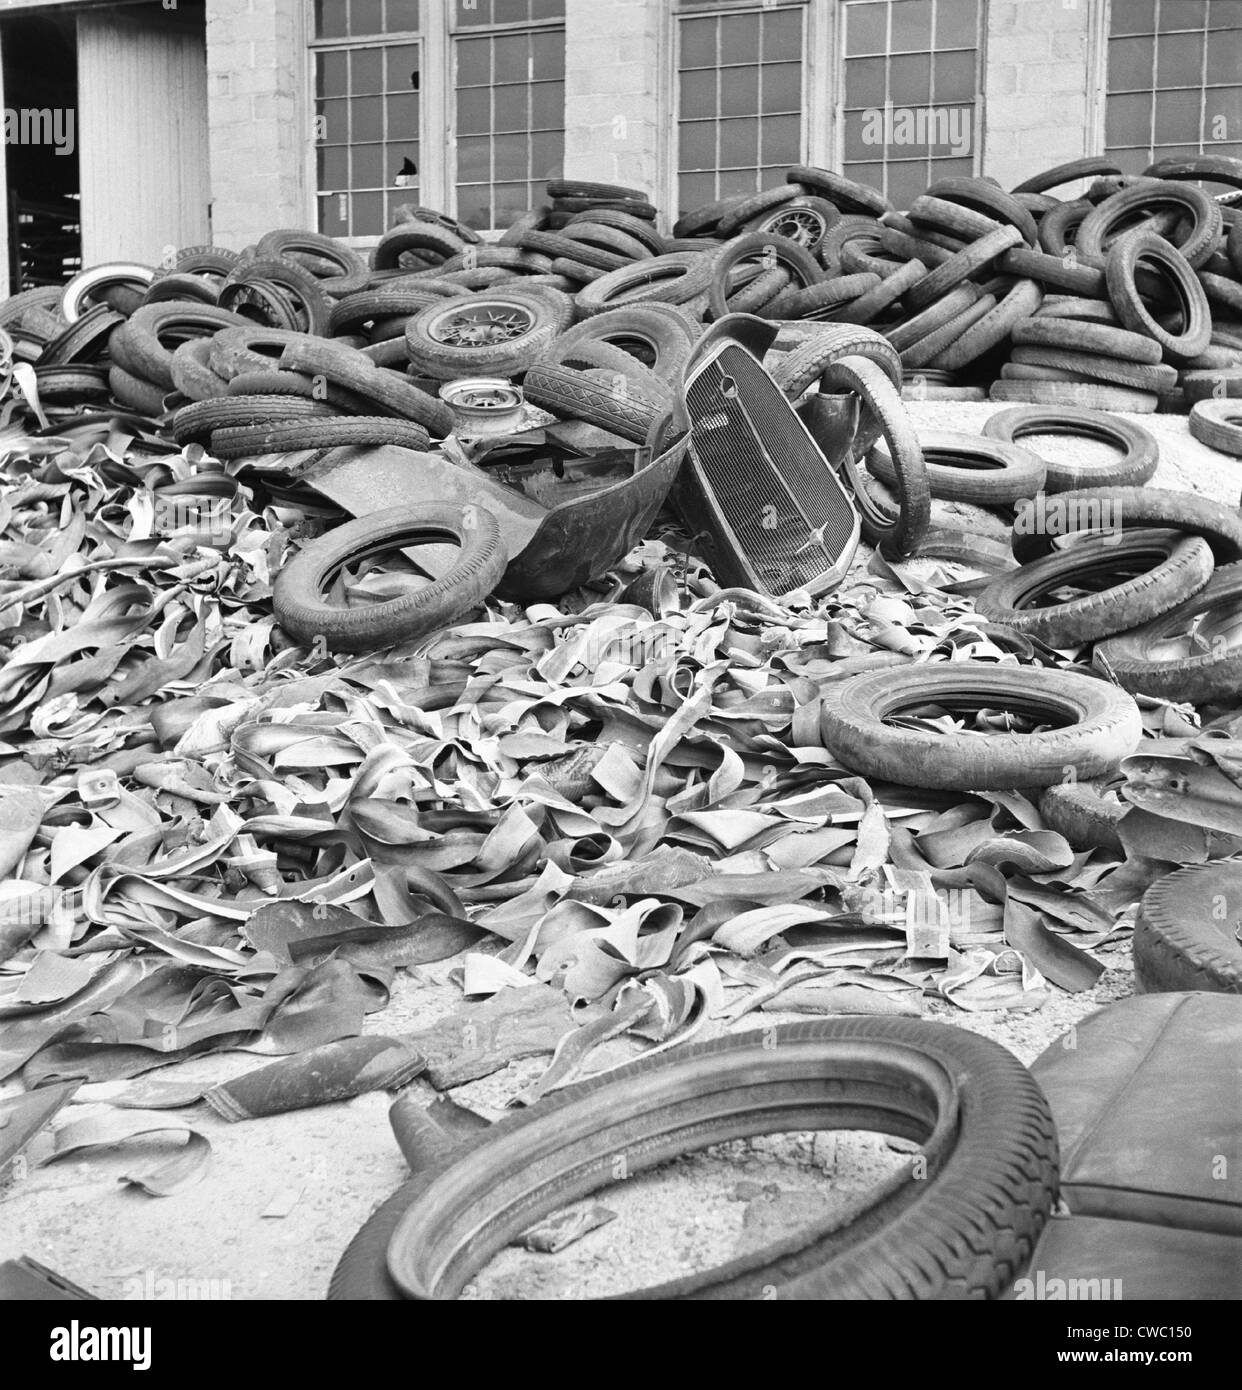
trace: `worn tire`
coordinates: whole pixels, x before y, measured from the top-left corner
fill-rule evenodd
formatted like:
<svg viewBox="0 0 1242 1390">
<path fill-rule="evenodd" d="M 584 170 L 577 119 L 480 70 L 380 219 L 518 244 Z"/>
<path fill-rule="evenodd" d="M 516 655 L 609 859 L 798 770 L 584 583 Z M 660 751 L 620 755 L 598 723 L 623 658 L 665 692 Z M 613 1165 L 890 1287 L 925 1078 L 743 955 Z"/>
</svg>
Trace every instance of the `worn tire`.
<svg viewBox="0 0 1242 1390">
<path fill-rule="evenodd" d="M 452 431 L 455 422 L 453 412 L 447 404 L 423 391 L 390 369 L 379 367 L 357 350 L 338 347 L 328 342 L 307 337 L 304 341 L 288 343 L 278 363 L 282 369 L 323 376 L 326 381 L 354 392 L 372 404 L 372 413 L 390 415 L 417 422 L 438 437 L 445 437 Z"/>
<path fill-rule="evenodd" d="M 1215 450 L 1236 457 L 1242 457 L 1242 417 L 1242 401 L 1229 399 L 1198 400 L 1191 409 L 1188 421 L 1190 433 L 1202 443 Z"/>
<path fill-rule="evenodd" d="M 1002 505 L 1033 496 L 1043 488 L 1046 466 L 1040 456 L 1018 445 L 960 431 L 923 429 L 917 432 L 932 498 L 990 506 Z M 891 457 L 877 444 L 867 456 L 867 468 L 890 488 L 896 481 Z"/>
<path fill-rule="evenodd" d="M 321 635 L 332 650 L 360 651 L 388 646 L 420 637 L 446 625 L 484 600 L 499 582 L 508 559 L 494 515 L 482 508 L 430 504 L 397 508 L 357 518 L 309 542 L 276 576 L 272 600 L 279 624 L 304 643 Z M 346 564 L 430 536 L 458 542 L 463 554 L 450 570 L 427 587 L 389 601 L 357 609 L 340 608 L 323 601 L 323 583 Z"/>
<path fill-rule="evenodd" d="M 550 289 L 539 293 L 507 288 L 444 300 L 421 310 L 408 321 L 405 334 L 407 353 L 411 362 L 423 373 L 442 381 L 467 377 L 514 376 L 524 373 L 573 319 L 572 300 Z M 439 335 L 460 316 L 477 312 L 510 313 L 515 309 L 526 316 L 526 328 L 511 338 L 496 342 L 444 342 Z"/>
<path fill-rule="evenodd" d="M 1065 407 L 1058 410 L 1036 407 L 1018 407 L 996 412 L 983 425 L 983 434 L 992 439 L 1013 443 L 1031 435 L 1052 435 L 1093 439 L 1118 447 L 1123 452 L 1120 458 L 1102 463 L 1073 464 L 1051 457 L 1047 458 L 1044 491 L 1050 494 L 1085 488 L 1141 486 L 1154 475 L 1159 461 L 1159 449 L 1155 437 L 1145 429 L 1110 413 Z"/>
<path fill-rule="evenodd" d="M 655 421 L 667 409 L 667 401 L 646 396 L 631 376 L 626 376 L 623 390 L 618 390 L 617 372 L 599 369 L 579 370 L 556 362 L 539 361 L 527 373 L 523 385 L 527 399 L 563 419 L 580 420 L 637 444 L 644 444 Z"/>
<path fill-rule="evenodd" d="M 1126 690 L 1159 698 L 1198 704 L 1219 700 L 1234 704 L 1242 684 L 1242 648 L 1227 641 L 1219 651 L 1209 642 L 1210 621 L 1199 629 L 1199 640 L 1188 655 L 1170 656 L 1167 645 L 1195 620 L 1219 608 L 1227 630 L 1242 596 L 1242 564 L 1235 563 L 1216 570 L 1205 587 L 1185 602 L 1151 622 L 1100 643 L 1095 652 L 1103 669 Z"/>
<path fill-rule="evenodd" d="M 1141 993 L 1200 991 L 1242 994 L 1242 949 L 1237 934 L 1239 927 L 1238 903 L 1242 900 L 1242 861 L 1231 859 L 1182 868 L 1153 884 L 1143 896 L 1136 918 L 1133 945 L 1136 987 Z"/>
<path fill-rule="evenodd" d="M 1090 537 L 993 579 L 975 599 L 976 610 L 992 622 L 1003 624 L 1055 648 L 1067 648 L 1115 635 L 1153 620 L 1203 589 L 1213 570 L 1212 552 L 1204 540 L 1171 530 L 1130 530 L 1117 539 L 1107 536 Z M 1061 588 L 1087 589 L 1086 595 L 1038 607 L 1039 600 Z M 1134 575 L 1135 566 L 1145 561 L 1148 567 Z"/>
<path fill-rule="evenodd" d="M 1134 231 L 1120 238 L 1109 251 L 1105 264 L 1105 277 L 1109 297 L 1124 325 L 1138 333 L 1145 333 L 1156 341 L 1167 359 L 1181 363 L 1200 354 L 1208 347 L 1212 332 L 1212 318 L 1206 295 L 1188 262 L 1164 238 L 1148 232 Z M 1179 303 L 1183 321 L 1182 331 L 1175 333 L 1160 325 L 1143 301 L 1135 282 L 1136 268 L 1141 260 L 1163 268 Z"/>
<path fill-rule="evenodd" d="M 959 1029 L 914 1020 L 837 1018 L 776 1029 L 771 1047 L 753 1033 L 721 1038 L 636 1062 L 548 1097 L 526 1111 L 508 1116 L 415 1176 L 383 1204 L 351 1242 L 332 1276 L 329 1299 L 453 1298 L 488 1259 L 534 1220 L 610 1182 L 617 1154 L 627 1154 L 630 1171 L 640 1171 L 708 1144 L 780 1129 L 870 1128 L 923 1142 L 931 1179 L 897 1186 L 858 1221 L 835 1232 L 824 1222 L 727 1264 L 625 1297 L 739 1299 L 777 1295 L 797 1299 L 946 1299 L 999 1297 L 1026 1265 L 1055 1198 L 1059 1170 L 1055 1128 L 1047 1103 L 1030 1074 L 1004 1048 Z M 445 1216 L 445 1186 L 468 1191 L 456 1224 Z M 954 1092 L 961 1112 L 953 1138 L 942 1137 Z M 450 1280 L 434 1278 L 451 1263 Z"/>
<path fill-rule="evenodd" d="M 993 382 L 989 389 L 989 398 L 995 401 L 1028 403 L 1134 413 L 1155 413 L 1158 398 L 1155 393 L 1089 382 L 1032 379 L 1028 380 L 1000 380 Z"/>
<path fill-rule="evenodd" d="M 1062 835 L 1074 850 L 1101 850 L 1124 857 L 1124 849 L 1118 830 L 1118 824 L 1128 809 L 1114 791 L 1108 790 L 1104 781 L 1074 781 L 1047 786 L 1039 800 L 1038 809 L 1048 828 Z"/>
<path fill-rule="evenodd" d="M 362 446 L 375 447 L 393 445 L 425 453 L 430 447 L 430 439 L 425 429 L 411 421 L 382 417 L 351 417 L 308 421 L 286 421 L 257 425 L 235 426 L 216 429 L 211 434 L 211 452 L 220 458 L 228 459 L 311 449 L 322 450 L 346 446 Z"/>
<path fill-rule="evenodd" d="M 1133 752 L 1143 732 L 1140 713 L 1132 697 L 1108 683 L 1085 675 L 1032 667 L 1002 667 L 987 662 L 957 661 L 949 663 L 884 669 L 823 686 L 821 732 L 825 746 L 847 767 L 865 776 L 904 785 L 955 790 L 982 790 L 1048 786 L 1062 781 L 1071 767 L 1081 779 L 1113 774 L 1122 758 Z M 1064 725 L 1041 733 L 953 734 L 895 727 L 884 720 L 903 709 L 951 705 L 974 710 L 1004 708 L 1026 711 L 1044 723 L 1054 716 Z"/>
</svg>

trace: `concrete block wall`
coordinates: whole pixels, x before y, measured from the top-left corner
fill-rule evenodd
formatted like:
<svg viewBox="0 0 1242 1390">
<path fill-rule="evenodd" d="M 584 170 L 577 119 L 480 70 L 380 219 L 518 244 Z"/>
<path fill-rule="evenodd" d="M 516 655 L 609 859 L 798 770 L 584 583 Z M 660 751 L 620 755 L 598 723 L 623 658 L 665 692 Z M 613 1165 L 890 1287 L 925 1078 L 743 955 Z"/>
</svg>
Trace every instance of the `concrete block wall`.
<svg viewBox="0 0 1242 1390">
<path fill-rule="evenodd" d="M 218 245 L 240 250 L 266 231 L 278 227 L 307 225 L 312 208 L 305 174 L 310 137 L 303 86 L 306 57 L 303 0 L 208 0 L 206 24 L 213 240 Z"/>
<path fill-rule="evenodd" d="M 1091 29 L 1095 0 L 990 0 L 987 15 L 983 107 L 984 141 L 982 170 L 1007 188 L 1045 168 L 1091 154 L 1093 93 Z"/>
<path fill-rule="evenodd" d="M 662 168 L 665 117 L 660 93 L 664 48 L 665 7 L 661 0 L 566 0 L 566 91 L 564 176 L 637 187 L 656 193 Z"/>
</svg>

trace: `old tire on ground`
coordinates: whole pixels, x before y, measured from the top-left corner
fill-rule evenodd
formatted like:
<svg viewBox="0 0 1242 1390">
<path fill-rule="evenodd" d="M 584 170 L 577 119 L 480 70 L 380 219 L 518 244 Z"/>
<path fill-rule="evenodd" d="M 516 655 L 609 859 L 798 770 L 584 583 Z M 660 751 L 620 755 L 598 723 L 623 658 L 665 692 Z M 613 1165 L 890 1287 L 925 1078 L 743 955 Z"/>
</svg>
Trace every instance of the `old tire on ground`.
<svg viewBox="0 0 1242 1390">
<path fill-rule="evenodd" d="M 1213 568 L 1212 553 L 1205 540 L 1171 530 L 1131 530 L 1120 535 L 1091 537 L 996 578 L 976 597 L 976 609 L 991 621 L 1006 625 L 1056 648 L 1066 648 L 1122 633 L 1162 615 L 1205 587 Z M 1057 602 L 1040 604 L 1049 596 L 1066 589 L 1084 590 L 1084 594 Z"/>
<path fill-rule="evenodd" d="M 1191 410 L 1188 422 L 1191 434 L 1202 443 L 1219 452 L 1242 458 L 1242 400 L 1226 399 L 1198 400 Z"/>
<path fill-rule="evenodd" d="M 538 294 L 504 288 L 447 299 L 418 311 L 407 323 L 405 334 L 407 352 L 412 363 L 427 375 L 443 380 L 471 377 L 515 376 L 524 373 L 558 334 L 571 325 L 573 313 L 571 300 L 555 291 L 545 289 Z"/>
<path fill-rule="evenodd" d="M 1145 892 L 1136 919 L 1133 946 L 1136 983 L 1139 992 L 1203 991 L 1242 994 L 1242 945 L 1239 941 L 1242 897 L 1242 860 L 1234 859 L 1185 867 L 1156 882 Z"/>
<path fill-rule="evenodd" d="M 997 1297 L 1024 1268 L 1055 1196 L 1059 1166 L 1054 1126 L 1046 1102 L 1027 1070 L 1000 1046 L 960 1030 L 914 1020 L 849 1018 L 816 1021 L 778 1029 L 774 1048 L 751 1034 L 723 1038 L 634 1063 L 546 1098 L 525 1112 L 508 1116 L 408 1181 L 366 1223 L 342 1256 L 331 1281 L 329 1299 L 453 1298 L 494 1254 L 538 1218 L 613 1181 L 616 1154 L 626 1153 L 632 1173 L 723 1140 L 784 1130 L 866 1128 L 923 1142 L 927 1179 L 891 1183 L 860 1219 L 835 1231 L 832 1217 L 723 1265 L 627 1297 L 759 1298 L 771 1287 L 785 1297 L 823 1299 L 944 1299 Z M 449 1207 L 448 1190 L 467 1194 Z"/>
<path fill-rule="evenodd" d="M 1021 446 L 960 431 L 923 429 L 917 433 L 924 459 L 931 496 L 941 499 L 995 506 L 1031 497 L 1043 487 L 1047 467 L 1040 456 Z M 892 460 L 878 443 L 867 456 L 867 468 L 887 485 L 892 486 L 895 480 Z"/>
<path fill-rule="evenodd" d="M 331 650 L 362 651 L 417 638 L 447 624 L 481 602 L 498 584 L 508 559 L 494 515 L 482 508 L 427 504 L 363 516 L 329 532 L 306 545 L 278 574 L 273 589 L 273 604 L 279 624 L 298 639 L 309 642 L 321 636 Z M 456 542 L 462 555 L 446 573 L 421 590 L 356 610 L 327 603 L 323 595 L 324 585 L 346 565 L 379 554 L 430 540 Z"/>
<path fill-rule="evenodd" d="M 667 401 L 646 397 L 633 376 L 627 375 L 618 380 L 619 372 L 602 369 L 578 370 L 560 363 L 545 360 L 535 364 L 526 375 L 523 388 L 527 399 L 561 418 L 583 421 L 634 443 L 644 444 L 655 420 L 667 410 Z"/>
<path fill-rule="evenodd" d="M 1242 603 L 1242 563 L 1218 568 L 1204 588 L 1183 603 L 1149 623 L 1102 642 L 1095 651 L 1099 664 L 1126 690 L 1155 697 L 1198 704 L 1214 700 L 1233 702 L 1242 683 L 1242 646 L 1231 640 L 1238 623 L 1239 607 Z M 1188 629 L 1198 620 L 1193 640 Z"/>
<path fill-rule="evenodd" d="M 1116 446 L 1123 452 L 1120 458 L 1099 463 L 1070 463 L 1048 457 L 1044 489 L 1048 493 L 1060 493 L 1079 488 L 1138 486 L 1151 480 L 1159 460 L 1159 449 L 1153 434 L 1137 425 L 1109 413 L 1066 407 L 1056 410 L 1038 407 L 1018 407 L 996 412 L 984 423 L 983 432 L 986 437 L 1007 442 L 1017 442 L 1030 435 L 1051 435 L 1092 439 Z"/>
<path fill-rule="evenodd" d="M 973 660 L 881 670 L 824 686 L 821 731 L 825 746 L 847 767 L 863 775 L 905 785 L 956 790 L 979 790 L 1047 786 L 1064 781 L 1069 768 L 1081 779 L 1114 773 L 1121 759 L 1133 752 L 1143 732 L 1140 713 L 1132 697 L 1106 682 L 1074 673 L 1028 667 L 1010 668 Z M 905 728 L 886 722 L 896 715 L 923 708 L 971 711 L 1005 709 L 1057 727 L 1034 733 L 955 733 Z"/>
<path fill-rule="evenodd" d="M 429 450 L 430 440 L 425 428 L 411 421 L 382 416 L 352 416 L 309 422 L 295 420 L 220 428 L 212 431 L 211 450 L 217 457 L 229 459 L 313 449 L 322 450 L 346 446 L 377 446 L 394 445 L 421 452 Z"/>
<path fill-rule="evenodd" d="M 1038 809 L 1047 826 L 1062 835 L 1075 850 L 1099 849 L 1124 856 L 1124 849 L 1117 829 L 1118 823 L 1129 807 L 1102 782 L 1075 780 L 1051 785 L 1045 789 L 1038 803 Z"/>
</svg>

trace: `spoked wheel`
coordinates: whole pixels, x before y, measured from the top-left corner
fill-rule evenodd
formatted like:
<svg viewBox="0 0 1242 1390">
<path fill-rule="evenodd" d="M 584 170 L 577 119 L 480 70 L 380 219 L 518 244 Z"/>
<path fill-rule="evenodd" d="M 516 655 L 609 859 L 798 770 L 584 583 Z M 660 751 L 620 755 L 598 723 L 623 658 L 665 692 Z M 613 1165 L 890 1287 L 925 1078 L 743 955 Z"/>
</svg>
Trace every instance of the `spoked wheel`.
<svg viewBox="0 0 1242 1390">
<path fill-rule="evenodd" d="M 771 231 L 807 248 L 813 247 L 821 240 L 827 228 L 825 219 L 815 210 L 810 208 L 787 208 L 769 222 L 766 229 Z"/>
<path fill-rule="evenodd" d="M 521 305 L 505 300 L 484 300 L 479 303 L 467 306 L 456 306 L 434 318 L 428 324 L 427 333 L 438 342 L 453 346 L 473 347 L 507 343 L 530 332 L 535 323 L 534 315 Z"/>
</svg>

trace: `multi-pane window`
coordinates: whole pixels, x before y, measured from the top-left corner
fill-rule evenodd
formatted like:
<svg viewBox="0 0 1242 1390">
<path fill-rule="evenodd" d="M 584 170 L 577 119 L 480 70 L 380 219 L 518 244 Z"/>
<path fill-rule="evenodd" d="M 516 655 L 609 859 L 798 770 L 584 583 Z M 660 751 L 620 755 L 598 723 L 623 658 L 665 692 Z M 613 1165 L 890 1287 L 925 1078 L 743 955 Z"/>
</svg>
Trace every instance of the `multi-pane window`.
<svg viewBox="0 0 1242 1390">
<path fill-rule="evenodd" d="M 841 7 L 844 30 L 844 99 L 840 110 L 844 173 L 860 182 L 881 189 L 897 207 L 907 206 L 934 178 L 975 172 L 981 134 L 978 111 L 981 0 L 845 0 Z"/>
<path fill-rule="evenodd" d="M 419 201 L 420 77 L 419 0 L 315 0 L 313 46 L 319 227 L 327 234 L 344 237 L 375 236 L 384 232 L 398 203 Z"/>
<path fill-rule="evenodd" d="M 508 227 L 521 213 L 543 201 L 545 181 L 560 174 L 564 147 L 564 0 L 452 0 L 453 98 L 455 105 L 457 218 L 475 229 Z"/>
<path fill-rule="evenodd" d="M 1104 148 L 1129 172 L 1136 172 L 1156 158 L 1206 153 L 1242 156 L 1242 0 L 1113 0 L 1109 13 L 1108 70 Z"/>
<path fill-rule="evenodd" d="M 806 16 L 804 4 L 713 7 L 717 12 L 703 13 L 704 5 L 684 0 L 677 24 L 678 116 L 678 201 L 683 212 L 722 198 L 756 191 L 782 182 L 786 167 L 803 159 L 803 61 Z"/>
</svg>

